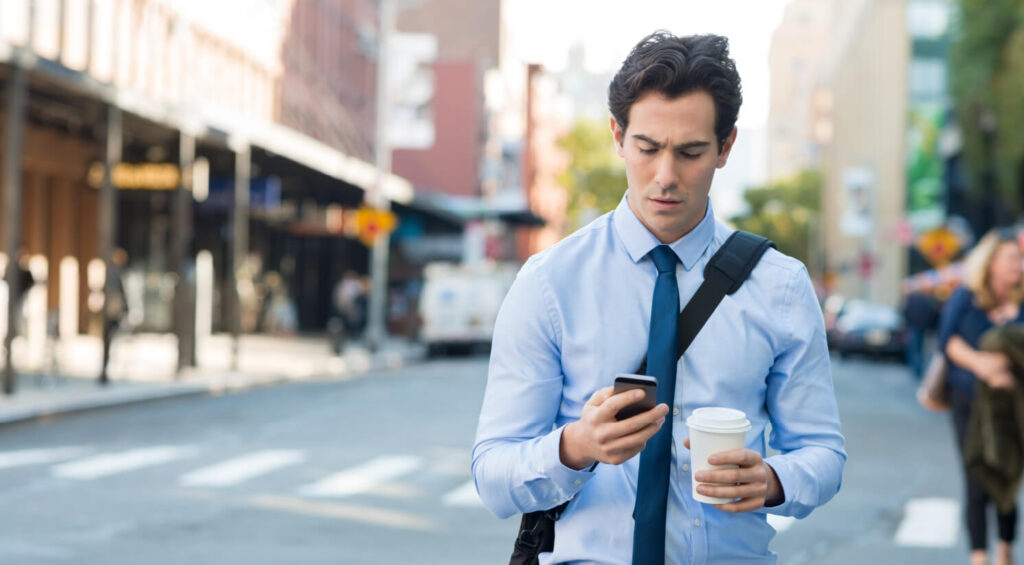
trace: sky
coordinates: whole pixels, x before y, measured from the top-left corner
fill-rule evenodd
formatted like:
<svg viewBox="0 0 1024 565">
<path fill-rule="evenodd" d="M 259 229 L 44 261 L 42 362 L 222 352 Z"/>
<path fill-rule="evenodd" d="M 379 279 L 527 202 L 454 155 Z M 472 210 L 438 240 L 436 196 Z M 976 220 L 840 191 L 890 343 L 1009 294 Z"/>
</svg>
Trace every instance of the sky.
<svg viewBox="0 0 1024 565">
<path fill-rule="evenodd" d="M 538 62 L 555 73 L 566 65 L 569 48 L 576 43 L 582 43 L 585 50 L 585 65 L 589 71 L 603 73 L 615 71 L 635 44 L 647 34 L 658 29 L 665 29 L 675 34 L 714 33 L 726 36 L 730 41 L 730 51 L 742 79 L 744 101 L 738 119 L 739 134 L 727 166 L 716 172 L 711 197 L 717 218 L 727 219 L 744 212 L 746 207 L 742 195 L 746 188 L 763 184 L 766 176 L 765 125 L 768 113 L 770 92 L 768 58 L 772 34 L 782 20 L 787 0 L 632 0 L 504 0 L 509 34 L 509 53 L 523 62 Z"/>
<path fill-rule="evenodd" d="M 630 0 L 626 2 L 615 0 L 505 0 L 510 34 L 510 52 L 525 62 L 540 62 L 554 72 L 564 67 L 570 46 L 581 41 L 586 51 L 585 64 L 589 70 L 597 72 L 613 71 L 620 64 L 634 44 L 647 34 L 658 29 L 665 29 L 676 34 L 715 33 L 728 37 L 732 54 L 743 82 L 744 101 L 739 118 L 739 127 L 761 127 L 767 120 L 769 96 L 768 54 L 772 33 L 781 21 L 787 0 Z"/>
</svg>

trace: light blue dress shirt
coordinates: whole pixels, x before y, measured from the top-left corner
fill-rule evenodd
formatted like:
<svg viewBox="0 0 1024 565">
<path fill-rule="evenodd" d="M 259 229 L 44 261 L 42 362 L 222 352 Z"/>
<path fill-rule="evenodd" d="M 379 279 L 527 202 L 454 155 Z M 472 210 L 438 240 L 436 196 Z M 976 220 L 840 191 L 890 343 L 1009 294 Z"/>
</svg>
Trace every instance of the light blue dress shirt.
<svg viewBox="0 0 1024 565">
<path fill-rule="evenodd" d="M 597 389 L 612 385 L 615 374 L 635 372 L 646 351 L 656 268 L 647 253 L 660 242 L 644 227 L 623 198 L 618 207 L 549 249 L 530 258 L 519 273 L 502 306 L 495 328 L 487 385 L 472 458 L 472 472 L 483 503 L 498 517 L 550 508 L 573 498 L 557 525 L 554 552 L 542 554 L 541 563 L 594 563 L 627 565 L 631 562 L 634 508 L 639 455 L 621 465 L 599 464 L 593 472 L 572 470 L 559 461 L 561 428 L 580 417 L 583 405 Z M 678 380 L 671 417 L 675 417 L 666 540 L 667 564 L 776 563 L 776 557 L 767 546 L 775 533 L 764 513 L 803 517 L 837 493 L 846 458 L 832 382 L 822 314 L 803 264 L 774 250 L 769 250 L 737 293 L 726 296 L 677 365 Z M 778 476 L 786 496 L 783 505 L 748 513 L 730 514 L 692 499 L 690 453 L 682 444 L 689 434 L 685 421 L 694 409 L 705 406 L 724 406 L 744 411 L 752 424 L 745 447 L 765 454 L 766 442 L 781 453 L 766 459 Z M 732 231 L 715 220 L 710 203 L 701 224 L 671 246 L 681 261 L 677 268 L 681 305 L 685 306 L 703 280 L 703 267 Z"/>
</svg>

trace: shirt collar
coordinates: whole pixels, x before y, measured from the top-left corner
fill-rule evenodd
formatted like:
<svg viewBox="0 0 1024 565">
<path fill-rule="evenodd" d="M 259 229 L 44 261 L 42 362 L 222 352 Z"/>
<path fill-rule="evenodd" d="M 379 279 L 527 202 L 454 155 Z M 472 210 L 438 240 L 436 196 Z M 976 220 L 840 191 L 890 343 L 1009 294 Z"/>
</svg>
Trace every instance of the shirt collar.
<svg viewBox="0 0 1024 565">
<path fill-rule="evenodd" d="M 632 260 L 636 263 L 643 259 L 655 247 L 662 244 L 642 223 L 629 206 L 626 195 L 624 195 L 613 214 L 613 220 L 617 235 L 623 243 Z M 698 225 L 686 235 L 668 245 L 675 253 L 686 271 L 691 270 L 709 246 L 714 234 L 715 221 L 711 202 L 708 198 L 704 217 Z"/>
</svg>

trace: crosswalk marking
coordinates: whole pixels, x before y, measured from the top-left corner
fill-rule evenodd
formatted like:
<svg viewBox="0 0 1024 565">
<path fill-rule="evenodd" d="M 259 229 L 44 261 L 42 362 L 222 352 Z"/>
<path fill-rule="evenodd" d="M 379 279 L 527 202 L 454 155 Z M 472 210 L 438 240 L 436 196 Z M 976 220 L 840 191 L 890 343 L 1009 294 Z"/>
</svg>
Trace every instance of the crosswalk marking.
<svg viewBox="0 0 1024 565">
<path fill-rule="evenodd" d="M 924 498 L 909 500 L 905 507 L 904 517 L 898 529 L 894 538 L 896 545 L 903 546 L 926 547 L 952 547 L 957 543 L 959 506 L 956 500 L 945 498 Z"/>
<path fill-rule="evenodd" d="M 58 477 L 87 480 L 94 479 L 156 465 L 191 456 L 195 454 L 195 449 L 190 447 L 172 446 L 155 446 L 106 455 L 98 455 L 75 461 L 55 466 L 52 470 L 53 475 Z"/>
<path fill-rule="evenodd" d="M 239 457 L 214 465 L 199 469 L 182 476 L 179 481 L 184 486 L 225 487 L 240 483 L 260 475 L 268 473 L 283 467 L 297 463 L 303 460 L 305 456 L 301 451 L 293 450 L 268 450 Z"/>
<path fill-rule="evenodd" d="M 483 505 L 477 493 L 474 482 L 475 481 L 471 480 L 444 495 L 442 502 L 445 506 L 466 507 L 482 507 Z"/>
<path fill-rule="evenodd" d="M 0 452 L 0 469 L 23 466 L 42 464 L 64 460 L 82 456 L 90 450 L 86 447 L 78 446 L 66 446 L 54 448 L 42 448 Z"/>
<path fill-rule="evenodd" d="M 377 457 L 364 464 L 329 476 L 315 483 L 301 488 L 299 492 L 303 495 L 318 497 L 343 497 L 365 492 L 380 484 L 407 474 L 422 466 L 422 459 L 418 457 L 401 455 Z"/>
</svg>

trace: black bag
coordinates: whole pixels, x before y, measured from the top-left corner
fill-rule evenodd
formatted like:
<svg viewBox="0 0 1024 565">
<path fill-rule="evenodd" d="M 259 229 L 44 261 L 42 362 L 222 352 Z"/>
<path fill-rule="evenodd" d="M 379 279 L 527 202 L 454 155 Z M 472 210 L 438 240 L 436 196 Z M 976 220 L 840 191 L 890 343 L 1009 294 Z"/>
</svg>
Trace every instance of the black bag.
<svg viewBox="0 0 1024 565">
<path fill-rule="evenodd" d="M 679 315 L 679 336 L 678 353 L 682 355 L 726 294 L 731 294 L 740 288 L 768 248 L 775 246 L 770 240 L 748 232 L 736 230 L 709 261 L 704 271 L 704 281 Z M 555 523 L 571 500 L 551 509 L 523 514 L 509 565 L 539 565 L 539 553 L 554 551 Z M 643 374 L 646 370 L 646 355 L 636 373 Z"/>
</svg>

